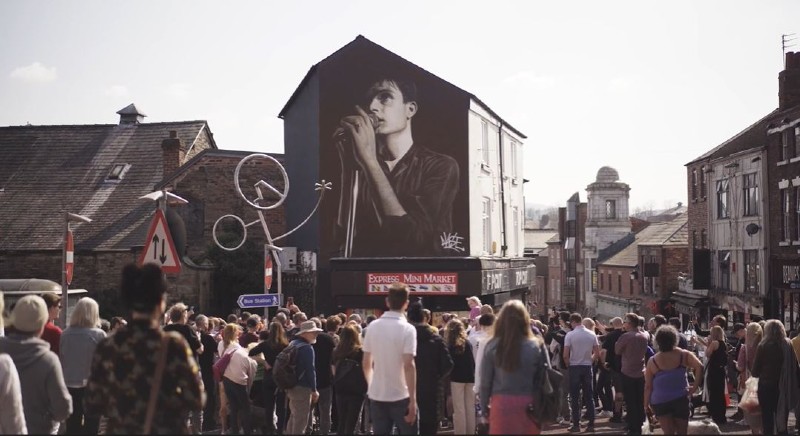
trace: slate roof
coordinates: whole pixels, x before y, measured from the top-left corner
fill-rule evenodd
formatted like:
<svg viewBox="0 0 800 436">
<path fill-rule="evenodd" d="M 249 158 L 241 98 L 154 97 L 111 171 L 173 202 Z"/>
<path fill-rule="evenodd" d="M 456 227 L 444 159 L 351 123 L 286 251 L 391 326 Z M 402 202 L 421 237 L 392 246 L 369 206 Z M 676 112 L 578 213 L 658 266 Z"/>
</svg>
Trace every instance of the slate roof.
<svg viewBox="0 0 800 436">
<path fill-rule="evenodd" d="M 321 61 L 311 67 L 279 113 L 278 117 L 282 119 L 290 108 L 306 84 L 315 73 L 319 65 L 334 57 L 341 52 L 356 44 L 368 44 L 378 49 L 388 51 L 401 59 L 434 76 L 439 77 L 409 61 L 397 55 L 383 47 L 371 41 L 362 35 L 358 35 L 354 40 L 339 49 Z M 453 85 L 466 94 L 494 117 L 502 122 L 503 126 L 509 129 L 522 138 L 526 140 L 527 136 L 515 128 L 504 120 L 486 104 L 473 94 L 458 87 Z"/>
<path fill-rule="evenodd" d="M 205 121 L 176 122 L 110 125 L 15 126 L 0 128 L 0 251 L 17 250 L 60 250 L 62 246 L 65 210 L 92 218 L 92 223 L 72 223 L 76 250 L 126 250 L 143 243 L 149 222 L 154 212 L 155 202 L 138 200 L 143 195 L 152 192 L 163 176 L 163 167 L 161 143 L 173 129 L 188 149 L 207 125 Z M 131 165 L 121 181 L 105 181 L 114 164 Z"/>
<path fill-rule="evenodd" d="M 686 166 L 702 160 L 711 160 L 731 155 L 739 152 L 756 148 L 766 145 L 768 125 L 774 116 L 780 112 L 776 109 L 721 144 L 715 147 L 686 164 Z"/>
<path fill-rule="evenodd" d="M 686 215 L 682 215 L 674 220 L 660 223 L 654 223 L 645 228 L 635 235 L 635 240 L 616 254 L 608 259 L 599 263 L 598 265 L 635 267 L 638 263 L 638 249 L 639 245 L 653 246 L 688 245 L 688 232 L 687 227 L 688 223 Z"/>
<path fill-rule="evenodd" d="M 525 248 L 542 250 L 547 248 L 547 242 L 554 237 L 558 235 L 558 230 L 540 230 L 526 229 L 524 233 Z"/>
</svg>

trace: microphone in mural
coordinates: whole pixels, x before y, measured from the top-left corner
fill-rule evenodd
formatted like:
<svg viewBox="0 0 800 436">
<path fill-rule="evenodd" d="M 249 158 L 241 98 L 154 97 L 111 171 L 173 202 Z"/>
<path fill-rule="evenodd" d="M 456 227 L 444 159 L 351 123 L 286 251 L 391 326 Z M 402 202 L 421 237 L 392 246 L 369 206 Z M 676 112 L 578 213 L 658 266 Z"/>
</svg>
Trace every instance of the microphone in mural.
<svg viewBox="0 0 800 436">
<path fill-rule="evenodd" d="M 340 232 L 340 254 L 346 257 L 399 256 L 438 256 L 453 252 L 452 241 L 443 241 L 444 235 L 453 235 L 452 215 L 453 203 L 459 188 L 459 165 L 453 157 L 435 152 L 412 134 L 412 122 L 418 111 L 417 88 L 413 82 L 396 77 L 387 76 L 371 83 L 367 90 L 365 101 L 354 107 L 351 113 L 341 118 L 333 136 L 341 164 L 341 188 L 337 222 Z"/>
</svg>

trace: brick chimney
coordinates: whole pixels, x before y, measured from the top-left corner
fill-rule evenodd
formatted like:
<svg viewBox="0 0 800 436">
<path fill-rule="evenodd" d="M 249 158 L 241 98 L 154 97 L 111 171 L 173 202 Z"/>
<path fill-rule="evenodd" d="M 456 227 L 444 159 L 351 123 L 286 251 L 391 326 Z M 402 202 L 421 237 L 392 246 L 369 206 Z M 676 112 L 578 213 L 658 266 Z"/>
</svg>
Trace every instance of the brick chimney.
<svg viewBox="0 0 800 436">
<path fill-rule="evenodd" d="M 171 130 L 169 133 L 169 138 L 163 140 L 161 145 L 162 149 L 163 165 L 163 176 L 166 177 L 176 171 L 182 164 L 184 160 L 186 151 L 183 142 L 177 135 L 177 131 Z"/>
<path fill-rule="evenodd" d="M 800 52 L 787 52 L 785 55 L 785 69 L 779 73 L 779 109 L 784 110 L 795 106 L 800 105 Z"/>
</svg>

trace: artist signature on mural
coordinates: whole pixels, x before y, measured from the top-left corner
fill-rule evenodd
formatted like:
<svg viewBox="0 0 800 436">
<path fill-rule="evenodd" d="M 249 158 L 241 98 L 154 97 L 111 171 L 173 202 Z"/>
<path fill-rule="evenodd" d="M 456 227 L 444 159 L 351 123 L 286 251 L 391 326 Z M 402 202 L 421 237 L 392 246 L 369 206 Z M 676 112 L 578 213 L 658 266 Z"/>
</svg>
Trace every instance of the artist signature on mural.
<svg viewBox="0 0 800 436">
<path fill-rule="evenodd" d="M 450 233 L 444 232 L 440 237 L 442 249 L 453 250 L 459 252 L 464 252 L 465 250 L 462 244 L 464 237 L 460 237 L 457 233 Z"/>
</svg>

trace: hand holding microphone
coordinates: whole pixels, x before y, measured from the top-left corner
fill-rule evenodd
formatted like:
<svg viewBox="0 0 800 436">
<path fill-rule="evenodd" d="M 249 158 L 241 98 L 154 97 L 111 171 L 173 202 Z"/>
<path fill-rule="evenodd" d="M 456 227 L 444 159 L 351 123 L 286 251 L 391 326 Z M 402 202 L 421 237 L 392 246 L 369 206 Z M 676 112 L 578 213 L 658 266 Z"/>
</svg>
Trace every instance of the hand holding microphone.
<svg viewBox="0 0 800 436">
<path fill-rule="evenodd" d="M 335 130 L 334 135 L 334 140 L 342 155 L 343 159 L 352 153 L 352 157 L 363 167 L 374 163 L 377 164 L 377 158 L 375 134 L 375 127 L 377 123 L 375 119 L 364 111 L 360 106 L 355 106 L 357 114 L 347 116 L 341 119 L 340 123 L 340 127 Z M 347 144 L 352 142 L 352 147 Z"/>
</svg>

